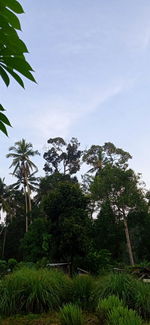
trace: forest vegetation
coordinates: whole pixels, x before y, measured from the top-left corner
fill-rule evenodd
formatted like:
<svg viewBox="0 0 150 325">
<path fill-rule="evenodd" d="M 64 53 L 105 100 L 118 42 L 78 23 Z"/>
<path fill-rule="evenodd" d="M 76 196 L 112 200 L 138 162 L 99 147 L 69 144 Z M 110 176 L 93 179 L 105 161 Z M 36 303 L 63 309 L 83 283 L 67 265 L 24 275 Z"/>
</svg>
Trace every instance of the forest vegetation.
<svg viewBox="0 0 150 325">
<path fill-rule="evenodd" d="M 150 227 L 150 193 L 146 188 L 141 175 L 130 168 L 130 161 L 132 157 L 129 153 L 109 142 L 99 145 L 95 144 L 86 149 L 81 148 L 78 139 L 73 137 L 67 143 L 61 136 L 48 139 L 48 149 L 44 154 L 43 168 L 46 175 L 42 177 L 38 176 L 38 167 L 34 161 L 34 157 L 40 154 L 38 149 L 24 139 L 16 141 L 8 150 L 7 157 L 10 161 L 10 169 L 14 179 L 13 184 L 6 185 L 4 175 L 0 175 L 0 210 L 1 214 L 0 235 L 0 325 L 7 325 L 45 325 L 51 324 L 56 325 L 147 325 L 150 318 L 150 292 L 149 283 L 144 283 L 131 274 L 134 266 L 150 267 L 150 243 L 149 239 Z M 20 74 L 30 80 L 35 81 L 32 68 L 24 56 L 29 51 L 17 32 L 21 30 L 20 22 L 17 15 L 23 13 L 23 8 L 17 0 L 1 0 L 0 7 L 0 75 L 5 84 L 9 86 L 11 75 L 24 89 L 24 83 Z M 49 263 L 69 263 L 71 267 L 69 276 L 62 272 L 57 270 L 48 269 Z M 0 130 L 7 135 L 7 126 L 12 126 L 4 113 L 5 109 L 0 104 Z M 77 267 L 87 270 L 86 275 L 77 275 Z M 123 269 L 123 273 L 114 273 L 115 268 Z"/>
<path fill-rule="evenodd" d="M 74 265 L 86 269 L 95 274 L 105 267 L 128 264 L 132 265 L 145 262 L 150 260 L 150 245 L 149 238 L 150 226 L 149 193 L 141 179 L 141 175 L 134 172 L 129 166 L 129 161 L 132 157 L 129 153 L 111 143 L 106 143 L 102 145 L 93 145 L 86 150 L 82 150 L 80 144 L 76 138 L 72 138 L 68 143 L 61 137 L 48 139 L 49 148 L 44 154 L 43 168 L 46 176 L 37 177 L 38 167 L 34 162 L 34 156 L 39 155 L 39 151 L 34 149 L 31 143 L 27 143 L 24 138 L 10 147 L 7 156 L 10 161 L 10 169 L 14 179 L 14 184 L 6 185 L 2 175 L 0 182 L 0 197 L 1 213 L 6 216 L 0 225 L 0 249 L 1 259 L 7 259 L 14 258 L 18 261 L 36 262 L 42 259 L 52 262 L 70 262 Z M 82 176 L 82 170 L 88 170 Z"/>
<path fill-rule="evenodd" d="M 38 168 L 33 158 L 41 153 L 23 138 L 8 149 L 7 157 L 10 161 L 10 169 L 14 179 L 14 183 L 6 186 L 4 178 L 0 178 L 0 206 L 3 219 L 0 224 L 0 286 L 1 290 L 0 305 L 0 325 L 7 325 L 28 324 L 44 325 L 48 324 L 67 325 L 101 324 L 105 325 L 147 325 L 150 318 L 150 296 L 149 283 L 145 283 L 130 274 L 135 265 L 149 267 L 150 254 L 149 239 L 150 223 L 149 200 L 150 195 L 141 179 L 141 175 L 134 172 L 129 166 L 130 154 L 122 149 L 118 148 L 112 143 L 108 142 L 103 145 L 93 145 L 85 150 L 82 149 L 77 138 L 72 138 L 68 143 L 61 137 L 48 139 L 48 147 L 43 156 L 43 168 L 46 176 L 41 177 L 37 176 Z M 61 271 L 48 269 L 48 264 L 61 263 L 70 263 L 70 272 L 68 276 Z M 88 274 L 84 275 L 77 275 L 78 268 L 87 270 Z M 113 271 L 120 268 L 124 270 L 122 274 Z M 82 170 L 86 171 L 82 175 Z"/>
</svg>

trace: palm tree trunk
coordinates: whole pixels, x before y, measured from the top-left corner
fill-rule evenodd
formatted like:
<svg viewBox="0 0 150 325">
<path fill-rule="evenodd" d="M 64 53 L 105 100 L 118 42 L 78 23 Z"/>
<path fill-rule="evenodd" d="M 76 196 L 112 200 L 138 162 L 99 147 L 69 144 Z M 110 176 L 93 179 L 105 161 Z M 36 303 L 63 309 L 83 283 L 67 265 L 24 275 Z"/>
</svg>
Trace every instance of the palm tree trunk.
<svg viewBox="0 0 150 325">
<path fill-rule="evenodd" d="M 129 255 L 130 263 L 133 267 L 135 263 L 134 262 L 133 254 L 132 250 L 131 241 L 130 239 L 128 227 L 126 217 L 124 216 L 123 220 L 124 224 L 124 228 L 126 237 L 127 245 Z"/>
<path fill-rule="evenodd" d="M 28 232 L 28 206 L 27 197 L 26 186 L 24 186 L 24 190 L 25 200 L 25 205 L 26 219 L 26 232 Z"/>
<path fill-rule="evenodd" d="M 28 197 L 29 207 L 30 221 L 31 225 L 32 223 L 32 212 L 31 214 L 32 208 L 31 197 L 31 193 L 30 188 L 28 182 L 28 180 L 26 180 L 27 184 Z"/>
</svg>

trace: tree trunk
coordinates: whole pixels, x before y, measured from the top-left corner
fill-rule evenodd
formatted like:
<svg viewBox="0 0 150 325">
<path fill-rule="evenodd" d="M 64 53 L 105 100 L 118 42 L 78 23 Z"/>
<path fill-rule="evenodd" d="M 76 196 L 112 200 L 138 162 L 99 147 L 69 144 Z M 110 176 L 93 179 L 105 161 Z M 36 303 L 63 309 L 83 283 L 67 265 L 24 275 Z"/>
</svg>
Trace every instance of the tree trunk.
<svg viewBox="0 0 150 325">
<path fill-rule="evenodd" d="M 32 210 L 31 197 L 30 195 L 31 193 L 28 183 L 28 180 L 26 180 L 27 182 L 27 186 L 28 196 L 29 208 L 29 212 L 30 222 L 32 225 L 32 213 L 31 212 Z"/>
<path fill-rule="evenodd" d="M 24 186 L 24 190 L 25 200 L 25 204 L 26 218 L 26 232 L 28 232 L 28 206 L 27 197 L 26 186 Z"/>
<path fill-rule="evenodd" d="M 130 238 L 129 233 L 127 222 L 126 217 L 124 217 L 123 220 L 124 224 L 124 228 L 126 237 L 127 245 L 129 255 L 130 263 L 133 267 L 135 263 L 134 262 L 133 254 L 132 249 Z"/>
<path fill-rule="evenodd" d="M 7 227 L 5 227 L 4 232 L 3 244 L 2 249 L 2 260 L 4 257 L 5 249 L 6 239 L 7 231 Z"/>
</svg>

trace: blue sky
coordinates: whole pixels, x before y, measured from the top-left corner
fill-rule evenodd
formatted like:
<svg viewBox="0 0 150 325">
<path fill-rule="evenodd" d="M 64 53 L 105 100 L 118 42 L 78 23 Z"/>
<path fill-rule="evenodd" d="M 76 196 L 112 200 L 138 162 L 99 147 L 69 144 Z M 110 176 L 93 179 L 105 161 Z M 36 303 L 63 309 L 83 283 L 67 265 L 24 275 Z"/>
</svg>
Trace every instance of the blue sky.
<svg viewBox="0 0 150 325">
<path fill-rule="evenodd" d="M 7 109 L 7 114 L 12 123 L 13 127 L 9 132 L 9 139 L 2 134 L 0 138 L 1 146 L 1 158 L 0 177 L 4 177 L 8 183 L 12 181 L 9 175 L 9 169 L 10 161 L 5 158 L 9 147 L 22 138 L 33 143 L 35 149 L 39 149 L 42 154 L 47 146 L 46 142 L 49 137 L 61 136 L 68 140 L 73 136 L 77 137 L 84 148 L 94 144 L 102 145 L 109 140 L 133 155 L 131 166 L 137 172 L 141 172 L 148 187 L 150 186 L 150 129 L 149 124 L 150 114 L 150 0 L 105 0 L 50 0 L 39 1 L 23 0 L 21 2 L 25 10 L 25 15 L 20 16 L 23 31 L 21 37 L 27 45 L 30 53 L 26 57 L 35 70 L 35 77 L 38 83 L 37 85 L 25 80 L 26 88 L 24 92 L 12 79 L 11 86 L 7 89 L 0 80 L 0 92 L 1 102 Z M 39 165 L 39 172 L 41 175 L 44 162 L 41 156 L 34 160 Z"/>
</svg>

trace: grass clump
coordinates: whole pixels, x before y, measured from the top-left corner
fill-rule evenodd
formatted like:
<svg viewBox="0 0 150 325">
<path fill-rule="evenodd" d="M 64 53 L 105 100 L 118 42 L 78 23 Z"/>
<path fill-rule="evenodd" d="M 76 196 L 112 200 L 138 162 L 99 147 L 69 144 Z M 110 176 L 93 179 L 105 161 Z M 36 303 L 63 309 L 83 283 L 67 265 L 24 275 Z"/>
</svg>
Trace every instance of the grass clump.
<svg viewBox="0 0 150 325">
<path fill-rule="evenodd" d="M 134 309 L 145 319 L 150 320 L 150 284 L 146 283 L 141 282 L 143 281 L 138 281 L 137 284 L 135 293 L 135 297 Z"/>
<path fill-rule="evenodd" d="M 12 315 L 18 313 L 39 313 L 56 310 L 64 303 L 68 302 L 70 298 L 70 279 L 62 273 L 57 271 L 49 271 L 45 269 L 36 270 L 24 268 L 13 273 L 7 276 L 1 281 L 1 285 L 0 306 L 0 315 Z"/>
<path fill-rule="evenodd" d="M 124 302 L 124 304 L 128 306 L 128 308 L 131 308 L 137 311 L 144 319 L 149 320 L 150 318 L 150 288 L 149 284 L 144 283 L 130 275 L 122 273 L 118 274 L 111 274 L 101 278 L 97 280 L 97 286 L 95 292 L 95 298 L 98 302 L 99 298 L 100 300 L 109 296 L 115 295 L 116 296 Z"/>
<path fill-rule="evenodd" d="M 81 308 L 80 310 L 79 306 L 72 304 L 68 304 L 66 305 L 60 309 L 59 317 L 61 325 L 82 325 L 83 323 L 83 318 Z"/>
<path fill-rule="evenodd" d="M 79 306 L 80 307 L 84 310 L 88 311 L 92 310 L 93 304 L 94 304 L 93 297 L 93 293 L 95 282 L 94 278 L 88 275 L 83 275 L 81 276 L 77 276 L 73 279 L 72 296 L 72 302 Z"/>
<path fill-rule="evenodd" d="M 142 320 L 134 310 L 126 308 L 122 306 L 118 306 L 117 308 L 113 308 L 110 312 L 108 316 L 108 318 L 107 325 L 142 325 Z"/>
<path fill-rule="evenodd" d="M 110 296 L 107 298 L 103 298 L 105 299 L 100 300 L 97 306 L 96 312 L 97 316 L 101 322 L 101 323 L 105 323 L 108 317 L 108 315 L 112 309 L 119 307 L 123 307 L 123 303 L 118 297 L 113 295 L 114 296 Z"/>
<path fill-rule="evenodd" d="M 119 273 L 121 274 L 111 274 L 97 281 L 97 287 L 95 291 L 95 293 L 97 300 L 105 298 L 109 296 L 115 295 L 131 308 L 134 306 L 135 301 L 135 297 L 136 287 L 137 287 L 136 282 L 139 280 L 136 280 L 131 276 L 127 274 L 123 274 Z"/>
</svg>

